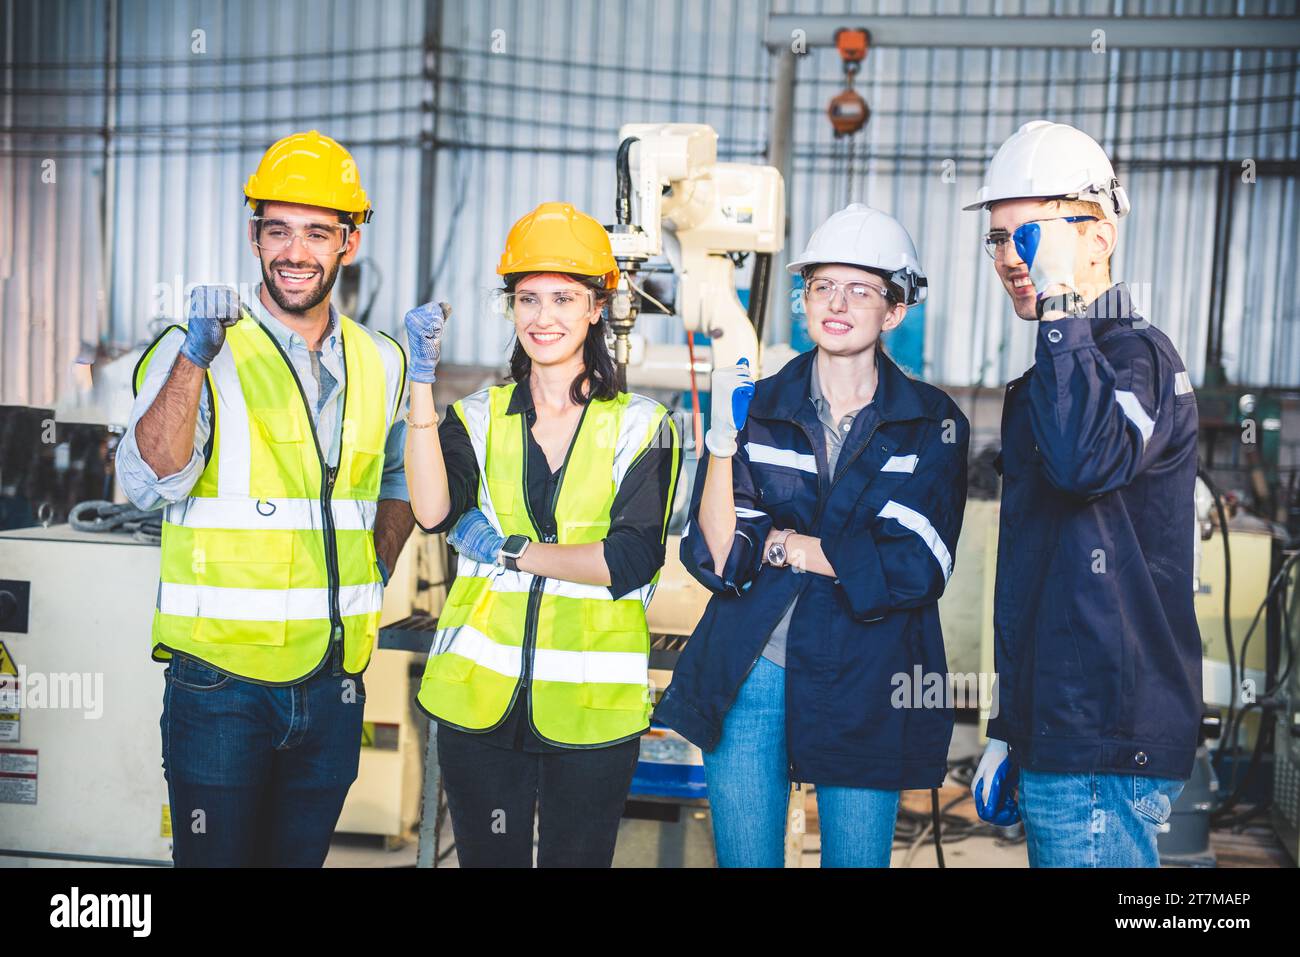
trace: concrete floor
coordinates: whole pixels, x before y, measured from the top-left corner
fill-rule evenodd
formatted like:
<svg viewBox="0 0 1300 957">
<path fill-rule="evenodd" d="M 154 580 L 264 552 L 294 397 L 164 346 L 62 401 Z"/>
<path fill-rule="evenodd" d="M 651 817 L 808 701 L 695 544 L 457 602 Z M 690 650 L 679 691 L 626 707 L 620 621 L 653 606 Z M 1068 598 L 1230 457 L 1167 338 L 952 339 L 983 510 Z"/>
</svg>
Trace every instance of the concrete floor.
<svg viewBox="0 0 1300 957">
<path fill-rule="evenodd" d="M 710 867 L 715 865 L 707 809 L 682 807 L 675 823 L 625 817 L 621 823 L 614 867 Z M 1211 836 L 1212 849 L 1220 867 L 1294 867 L 1266 825 L 1238 834 L 1216 831 Z M 944 843 L 945 865 L 952 868 L 1026 868 L 1028 863 L 1025 841 L 981 835 Z M 418 849 L 414 839 L 388 850 L 382 838 L 357 835 L 335 835 L 325 867 L 414 867 Z M 801 867 L 818 868 L 820 861 L 820 841 L 817 825 L 815 790 L 804 790 L 807 831 L 803 838 Z M 891 867 L 935 868 L 937 864 L 933 842 L 927 833 L 914 847 L 896 847 L 891 857 Z M 951 778 L 940 791 L 941 807 L 957 801 L 947 813 L 975 822 L 976 815 L 966 787 Z M 952 761 L 979 754 L 982 750 L 975 726 L 958 724 L 949 753 Z M 928 817 L 931 809 L 928 791 L 904 792 L 901 806 Z M 452 840 L 450 823 L 445 821 L 442 842 L 444 849 Z M 453 850 L 441 867 L 459 867 Z"/>
</svg>

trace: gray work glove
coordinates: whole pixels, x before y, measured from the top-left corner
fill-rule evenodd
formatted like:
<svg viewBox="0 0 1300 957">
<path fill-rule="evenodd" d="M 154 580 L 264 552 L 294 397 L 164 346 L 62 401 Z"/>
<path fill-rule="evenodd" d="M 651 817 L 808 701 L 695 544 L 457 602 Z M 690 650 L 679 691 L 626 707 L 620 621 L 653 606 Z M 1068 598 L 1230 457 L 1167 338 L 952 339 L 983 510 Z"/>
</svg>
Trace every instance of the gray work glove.
<svg viewBox="0 0 1300 957">
<path fill-rule="evenodd" d="M 180 352 L 196 366 L 206 369 L 219 353 L 225 341 L 225 329 L 239 321 L 241 314 L 241 307 L 237 292 L 233 287 L 221 285 L 196 286 L 191 292 L 188 313 L 186 337 Z"/>
</svg>

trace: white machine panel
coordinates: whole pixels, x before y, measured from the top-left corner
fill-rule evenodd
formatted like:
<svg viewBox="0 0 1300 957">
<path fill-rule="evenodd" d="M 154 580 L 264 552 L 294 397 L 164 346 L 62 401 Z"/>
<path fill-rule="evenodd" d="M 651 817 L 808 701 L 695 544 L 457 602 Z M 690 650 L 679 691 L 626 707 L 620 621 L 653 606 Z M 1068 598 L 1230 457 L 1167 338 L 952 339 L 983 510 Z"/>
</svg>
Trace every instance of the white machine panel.
<svg viewBox="0 0 1300 957">
<path fill-rule="evenodd" d="M 3 630 L 16 624 L 8 617 L 0 629 L 6 657 L 21 674 L 23 697 L 15 696 L 11 680 L 0 696 L 0 764 L 0 867 L 98 863 L 171 863 L 171 841 L 164 835 L 167 792 L 161 764 L 160 718 L 163 698 L 163 666 L 150 659 L 150 626 L 159 572 L 160 548 L 134 542 L 129 535 L 79 533 L 57 526 L 0 533 L 0 592 L 26 582 L 31 598 L 25 631 Z"/>
</svg>

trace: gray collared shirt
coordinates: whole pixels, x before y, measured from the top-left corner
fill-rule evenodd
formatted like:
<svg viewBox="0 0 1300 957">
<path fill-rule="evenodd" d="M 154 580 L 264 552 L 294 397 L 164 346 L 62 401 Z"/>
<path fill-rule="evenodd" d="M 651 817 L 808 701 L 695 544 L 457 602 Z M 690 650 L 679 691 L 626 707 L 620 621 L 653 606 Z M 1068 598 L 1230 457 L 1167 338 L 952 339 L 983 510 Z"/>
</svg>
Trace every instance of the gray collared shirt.
<svg viewBox="0 0 1300 957">
<path fill-rule="evenodd" d="M 841 450 L 857 416 L 865 406 L 847 413 L 837 421 L 833 418 L 830 403 L 825 397 L 820 386 L 817 361 L 813 361 L 810 377 L 809 398 L 817 412 L 818 419 L 822 423 L 830 475 L 834 477 Z M 784 668 L 787 637 L 790 623 L 797 603 L 797 598 L 787 608 L 784 615 L 773 630 L 763 651 L 763 657 Z"/>
<path fill-rule="evenodd" d="M 134 433 L 139 418 L 148 410 L 167 379 L 183 341 L 183 334 L 172 332 L 159 343 L 132 408 L 131 417 L 116 453 L 117 478 L 124 493 L 140 509 L 155 509 L 186 498 L 206 466 L 205 450 L 211 430 L 211 414 L 207 389 L 201 391 L 192 455 L 189 462 L 177 473 L 160 479 L 140 454 Z M 338 463 L 342 426 L 342 408 L 346 377 L 342 342 L 336 310 L 331 305 L 329 329 L 318 352 L 311 351 L 303 338 L 271 315 L 256 295 L 244 307 L 271 332 L 291 362 L 304 391 L 327 464 L 332 466 Z M 385 445 L 385 464 L 378 498 L 409 500 L 404 473 L 405 421 L 399 416 L 391 427 Z"/>
</svg>

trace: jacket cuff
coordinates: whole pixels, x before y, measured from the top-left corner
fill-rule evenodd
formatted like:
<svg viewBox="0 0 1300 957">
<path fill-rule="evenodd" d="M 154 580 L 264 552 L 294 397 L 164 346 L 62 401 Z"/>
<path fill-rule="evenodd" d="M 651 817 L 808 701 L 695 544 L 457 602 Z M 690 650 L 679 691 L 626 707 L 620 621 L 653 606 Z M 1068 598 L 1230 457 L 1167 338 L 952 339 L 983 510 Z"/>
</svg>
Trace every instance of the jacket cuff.
<svg viewBox="0 0 1300 957">
<path fill-rule="evenodd" d="M 1039 322 L 1036 351 L 1041 356 L 1047 357 L 1095 345 L 1089 318 L 1074 316 L 1048 322 Z"/>
<path fill-rule="evenodd" d="M 891 604 L 888 588 L 876 543 L 868 531 L 838 533 L 821 539 L 822 552 L 837 573 L 836 582 L 840 585 L 855 618 L 866 621 L 876 620 L 884 616 Z"/>
<path fill-rule="evenodd" d="M 681 539 L 680 556 L 683 564 L 698 581 L 713 592 L 729 592 L 739 595 L 750 586 L 761 565 L 761 543 L 752 542 L 750 533 L 738 526 L 734 534 L 732 547 L 725 560 L 721 576 L 713 570 L 713 558 L 702 533 L 696 529 Z"/>
<path fill-rule="evenodd" d="M 1008 741 L 1008 730 L 1005 726 L 1005 720 L 1000 717 L 990 717 L 986 724 L 986 734 L 988 738 L 1000 740 L 1005 742 Z"/>
</svg>

